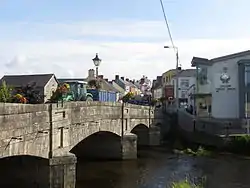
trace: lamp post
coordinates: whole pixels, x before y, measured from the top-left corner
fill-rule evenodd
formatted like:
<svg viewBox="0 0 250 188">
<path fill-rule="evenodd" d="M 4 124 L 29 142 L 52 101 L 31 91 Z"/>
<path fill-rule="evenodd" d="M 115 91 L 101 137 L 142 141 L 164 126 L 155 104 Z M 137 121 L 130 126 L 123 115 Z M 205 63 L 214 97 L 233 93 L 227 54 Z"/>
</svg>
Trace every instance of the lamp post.
<svg viewBox="0 0 250 188">
<path fill-rule="evenodd" d="M 179 57 L 178 48 L 174 46 L 173 47 L 169 46 L 164 46 L 164 48 L 169 48 L 167 49 L 173 48 L 175 50 L 176 56 L 176 86 L 175 90 L 176 96 L 176 106 L 178 110 L 179 107 L 179 70 L 178 72 L 179 68 Z"/>
<path fill-rule="evenodd" d="M 98 53 L 97 52 L 95 58 L 92 59 L 94 64 L 96 68 L 96 79 L 98 79 L 98 67 L 99 67 L 102 60 L 98 57 Z"/>
</svg>

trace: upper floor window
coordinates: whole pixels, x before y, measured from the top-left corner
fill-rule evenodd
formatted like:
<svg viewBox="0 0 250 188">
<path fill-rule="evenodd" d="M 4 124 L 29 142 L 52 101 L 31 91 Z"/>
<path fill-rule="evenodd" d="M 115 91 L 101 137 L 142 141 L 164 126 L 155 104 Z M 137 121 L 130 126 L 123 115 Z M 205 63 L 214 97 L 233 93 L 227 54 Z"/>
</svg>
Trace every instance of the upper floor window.
<svg viewBox="0 0 250 188">
<path fill-rule="evenodd" d="M 245 67 L 245 85 L 246 87 L 250 87 L 250 64 L 246 64 Z"/>
<path fill-rule="evenodd" d="M 197 76 L 198 82 L 200 85 L 204 85 L 208 83 L 207 75 L 208 75 L 207 67 L 198 67 L 197 70 Z"/>
<path fill-rule="evenodd" d="M 189 80 L 187 79 L 181 79 L 180 86 L 182 88 L 189 88 Z"/>
<path fill-rule="evenodd" d="M 186 98 L 186 91 L 182 91 L 181 94 L 181 98 Z"/>
</svg>

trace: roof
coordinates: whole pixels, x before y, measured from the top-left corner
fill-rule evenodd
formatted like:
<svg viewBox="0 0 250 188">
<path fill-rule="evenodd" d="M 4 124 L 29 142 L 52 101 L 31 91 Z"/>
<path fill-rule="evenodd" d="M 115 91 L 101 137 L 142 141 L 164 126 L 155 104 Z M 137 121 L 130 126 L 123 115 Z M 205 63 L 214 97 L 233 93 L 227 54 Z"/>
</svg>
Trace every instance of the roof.
<svg viewBox="0 0 250 188">
<path fill-rule="evenodd" d="M 125 80 L 119 78 L 120 82 L 121 82 L 125 85 L 128 86 L 132 86 L 132 83 L 128 82 Z"/>
<path fill-rule="evenodd" d="M 196 77 L 196 69 L 186 69 L 182 70 L 178 73 L 178 77 Z M 176 77 L 175 75 L 173 78 Z"/>
<path fill-rule="evenodd" d="M 102 87 L 103 90 L 116 92 L 119 93 L 119 91 L 111 84 L 105 80 L 103 79 L 101 79 Z"/>
<path fill-rule="evenodd" d="M 109 82 L 119 93 L 124 93 L 125 91 L 125 89 L 124 89 L 113 80 Z"/>
<path fill-rule="evenodd" d="M 58 79 L 57 79 L 59 83 L 62 83 L 66 81 L 77 81 L 75 80 L 80 81 L 87 81 L 87 79 L 85 78 L 60 78 Z"/>
<path fill-rule="evenodd" d="M 36 87 L 44 87 L 48 82 L 54 75 L 55 74 L 35 74 L 33 75 L 6 75 L 2 77 L 1 82 L 5 81 L 6 83 L 7 84 L 13 87 L 19 87 L 26 86 L 28 84 L 36 82 Z"/>
<path fill-rule="evenodd" d="M 176 69 L 170 69 L 168 70 L 161 75 L 164 75 L 170 73 L 175 72 Z"/>
<path fill-rule="evenodd" d="M 246 50 L 248 51 L 244 51 L 236 53 L 223 56 L 215 58 L 209 60 L 204 58 L 194 57 L 193 58 L 191 62 L 192 66 L 196 66 L 198 64 L 212 65 L 212 64 L 217 62 L 226 60 L 230 59 L 244 56 L 249 55 L 250 55 L 250 50 Z"/>
<path fill-rule="evenodd" d="M 206 64 L 206 65 L 210 63 L 210 61 L 208 59 L 204 58 L 197 57 L 193 57 L 193 58 L 191 62 L 192 67 L 196 66 L 198 64 Z"/>
<path fill-rule="evenodd" d="M 154 80 L 152 85 L 152 89 L 157 89 L 162 87 L 162 76 L 158 76 L 158 79 Z"/>
</svg>

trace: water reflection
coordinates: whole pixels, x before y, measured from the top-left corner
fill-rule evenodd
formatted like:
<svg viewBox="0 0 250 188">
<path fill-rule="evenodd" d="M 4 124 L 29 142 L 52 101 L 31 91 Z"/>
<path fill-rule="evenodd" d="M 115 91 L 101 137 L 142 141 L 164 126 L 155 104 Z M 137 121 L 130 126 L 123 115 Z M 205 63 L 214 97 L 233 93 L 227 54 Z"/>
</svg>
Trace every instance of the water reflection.
<svg viewBox="0 0 250 188">
<path fill-rule="evenodd" d="M 87 162 L 78 162 L 77 181 L 77 188 L 156 188 L 166 188 L 166 185 L 170 186 L 173 181 L 183 180 L 183 179 L 187 178 L 196 183 L 201 181 L 202 177 L 207 177 L 206 187 L 211 188 L 250 188 L 250 178 L 247 177 L 250 172 L 250 168 L 249 161 L 236 159 L 231 157 L 203 158 L 198 158 L 187 156 L 179 156 L 162 151 L 153 151 L 144 151 L 141 158 L 137 160 L 131 161 Z"/>
</svg>

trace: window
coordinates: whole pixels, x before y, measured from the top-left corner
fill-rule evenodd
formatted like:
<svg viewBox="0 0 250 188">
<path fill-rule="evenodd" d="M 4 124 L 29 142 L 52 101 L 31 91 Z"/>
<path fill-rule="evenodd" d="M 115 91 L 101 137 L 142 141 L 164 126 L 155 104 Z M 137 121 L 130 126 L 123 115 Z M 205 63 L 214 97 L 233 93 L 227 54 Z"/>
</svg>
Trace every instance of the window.
<svg viewBox="0 0 250 188">
<path fill-rule="evenodd" d="M 250 117 L 250 93 L 248 92 L 246 92 L 245 95 L 245 115 L 246 117 Z"/>
<path fill-rule="evenodd" d="M 180 87 L 183 88 L 189 88 L 189 80 L 187 79 L 181 79 Z"/>
<path fill-rule="evenodd" d="M 181 98 L 186 98 L 186 93 L 187 92 L 183 91 L 181 93 Z"/>
<path fill-rule="evenodd" d="M 197 73 L 198 77 L 197 75 L 198 82 L 200 85 L 204 85 L 208 83 L 207 80 L 207 67 L 198 67 L 197 69 Z"/>
<path fill-rule="evenodd" d="M 246 87 L 250 87 L 250 65 L 246 65 L 245 68 L 245 85 Z"/>
</svg>

